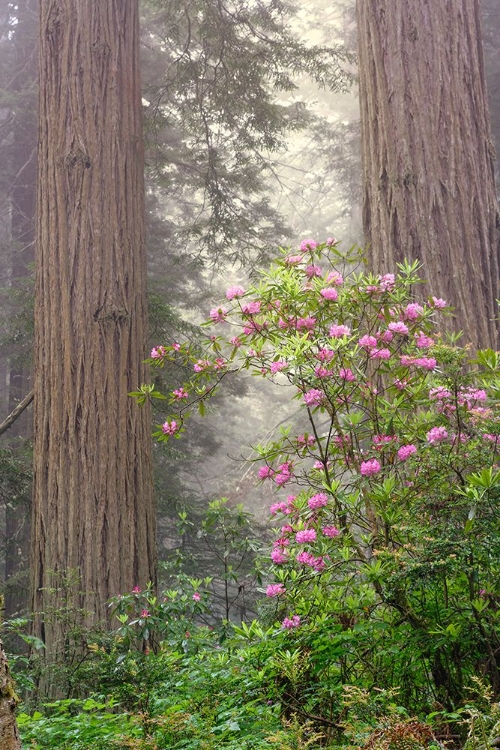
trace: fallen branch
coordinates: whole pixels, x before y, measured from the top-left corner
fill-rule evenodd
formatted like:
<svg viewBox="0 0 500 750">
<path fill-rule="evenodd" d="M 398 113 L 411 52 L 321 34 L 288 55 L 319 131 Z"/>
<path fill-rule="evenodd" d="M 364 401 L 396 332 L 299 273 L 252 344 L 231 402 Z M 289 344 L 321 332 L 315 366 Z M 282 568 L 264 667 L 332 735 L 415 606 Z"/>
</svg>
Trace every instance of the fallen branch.
<svg viewBox="0 0 500 750">
<path fill-rule="evenodd" d="M 0 425 L 0 435 L 4 433 L 8 429 L 12 426 L 12 425 L 23 412 L 31 403 L 34 397 L 34 393 L 32 389 L 6 418 Z"/>
</svg>

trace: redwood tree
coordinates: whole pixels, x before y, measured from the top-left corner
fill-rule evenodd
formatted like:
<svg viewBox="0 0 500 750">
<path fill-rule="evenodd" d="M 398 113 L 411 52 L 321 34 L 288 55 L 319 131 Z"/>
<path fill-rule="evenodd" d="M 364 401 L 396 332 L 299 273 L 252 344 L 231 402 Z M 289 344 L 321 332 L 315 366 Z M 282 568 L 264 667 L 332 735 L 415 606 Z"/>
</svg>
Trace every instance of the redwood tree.
<svg viewBox="0 0 500 750">
<path fill-rule="evenodd" d="M 155 528 L 151 463 L 150 415 L 147 409 L 140 410 L 127 394 L 148 378 L 143 365 L 146 331 L 146 262 L 144 240 L 143 140 L 139 66 L 139 33 L 138 0 L 41 0 L 39 46 L 40 81 L 36 261 L 34 402 L 34 483 L 32 533 L 32 607 L 39 614 L 36 629 L 52 651 L 67 637 L 68 617 L 73 625 L 91 625 L 105 619 L 109 597 L 155 580 Z M 65 606 L 64 619 L 53 610 Z"/>
<path fill-rule="evenodd" d="M 494 160 L 483 66 L 479 0 L 357 0 L 363 161 L 364 227 L 373 269 L 379 272 L 388 271 L 405 258 L 422 260 L 430 293 L 445 298 L 457 308 L 453 327 L 464 329 L 464 343 L 497 347 L 499 342 L 498 307 L 494 299 L 499 296 L 499 215 L 496 201 L 493 168 Z"/>
</svg>

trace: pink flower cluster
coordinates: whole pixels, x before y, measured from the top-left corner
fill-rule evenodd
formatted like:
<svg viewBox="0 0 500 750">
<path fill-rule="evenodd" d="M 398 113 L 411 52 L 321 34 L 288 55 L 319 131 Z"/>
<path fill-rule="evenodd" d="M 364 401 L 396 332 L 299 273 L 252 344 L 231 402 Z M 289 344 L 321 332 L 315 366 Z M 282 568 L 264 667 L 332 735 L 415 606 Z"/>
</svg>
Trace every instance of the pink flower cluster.
<svg viewBox="0 0 500 750">
<path fill-rule="evenodd" d="M 339 529 L 338 529 L 333 525 L 327 525 L 322 528 L 322 532 L 326 537 L 333 538 L 337 537 L 340 533 Z"/>
<path fill-rule="evenodd" d="M 324 559 L 320 556 L 316 557 L 312 554 L 306 551 L 302 551 L 298 553 L 296 558 L 299 563 L 307 566 L 313 568 L 316 572 L 320 572 L 325 569 L 325 564 Z"/>
<path fill-rule="evenodd" d="M 288 630 L 299 627 L 301 621 L 300 616 L 294 614 L 291 618 L 287 617 L 283 620 L 282 624 L 282 628 L 284 629 L 288 629 Z"/>
<path fill-rule="evenodd" d="M 159 359 L 165 356 L 166 352 L 166 348 L 162 346 L 157 346 L 159 347 L 155 347 L 151 350 L 150 357 L 153 359 Z"/>
<path fill-rule="evenodd" d="M 328 503 L 328 496 L 324 493 L 318 493 L 309 498 L 308 503 L 308 507 L 312 510 L 318 509 L 327 505 Z"/>
<path fill-rule="evenodd" d="M 175 420 L 174 420 L 169 421 L 171 422 L 167 421 L 162 425 L 162 431 L 164 434 L 172 436 L 173 435 L 179 430 L 179 426 Z"/>
<path fill-rule="evenodd" d="M 295 538 L 296 542 L 300 544 L 314 542 L 316 539 L 316 531 L 313 529 L 304 529 L 296 533 Z"/>
<path fill-rule="evenodd" d="M 447 439 L 448 433 L 445 427 L 441 426 L 431 428 L 426 434 L 427 440 L 430 444 L 435 444 L 443 441 Z"/>
<path fill-rule="evenodd" d="M 336 289 L 332 287 L 327 287 L 320 290 L 320 296 L 326 300 L 333 301 L 337 301 L 338 297 L 338 293 Z"/>
<path fill-rule="evenodd" d="M 400 358 L 400 365 L 407 367 L 414 366 L 421 367 L 427 370 L 433 370 L 437 367 L 437 362 L 434 358 L 426 357 L 414 357 L 406 355 L 402 355 Z"/>
<path fill-rule="evenodd" d="M 231 301 L 232 300 L 244 296 L 245 292 L 244 287 L 237 285 L 228 288 L 226 292 L 226 298 Z"/>
<path fill-rule="evenodd" d="M 369 460 L 362 462 L 360 466 L 360 471 L 361 475 L 367 477 L 372 476 L 379 473 L 381 469 L 381 463 L 376 459 L 369 459 Z"/>
<path fill-rule="evenodd" d="M 398 450 L 397 454 L 399 459 L 403 461 L 407 460 L 409 457 L 417 452 L 416 446 L 412 444 L 401 446 Z"/>
<path fill-rule="evenodd" d="M 324 392 L 318 389 L 313 388 L 306 392 L 303 396 L 304 401 L 307 406 L 318 406 L 322 404 L 324 399 Z"/>
<path fill-rule="evenodd" d="M 282 595 L 286 593 L 286 588 L 281 584 L 272 584 L 267 587 L 266 592 L 266 596 L 270 597 L 274 597 Z"/>
<path fill-rule="evenodd" d="M 349 327 L 345 325 L 331 325 L 329 332 L 329 336 L 333 338 L 339 338 L 344 336 L 348 336 L 352 333 Z"/>
<path fill-rule="evenodd" d="M 228 310 L 225 307 L 221 306 L 219 307 L 211 309 L 209 314 L 212 321 L 215 323 L 225 322 L 228 314 Z"/>
</svg>

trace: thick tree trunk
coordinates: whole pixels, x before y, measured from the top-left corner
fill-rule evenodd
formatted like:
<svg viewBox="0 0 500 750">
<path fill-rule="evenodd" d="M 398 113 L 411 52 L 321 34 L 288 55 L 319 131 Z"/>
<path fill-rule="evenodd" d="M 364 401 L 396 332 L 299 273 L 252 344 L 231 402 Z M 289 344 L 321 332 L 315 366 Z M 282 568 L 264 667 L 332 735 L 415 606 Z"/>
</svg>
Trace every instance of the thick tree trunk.
<svg viewBox="0 0 500 750">
<path fill-rule="evenodd" d="M 37 127 L 36 114 L 36 92 L 37 62 L 36 45 L 38 21 L 38 2 L 34 0 L 18 0 L 16 12 L 17 20 L 13 37 L 15 53 L 15 66 L 11 89 L 18 101 L 14 123 L 12 148 L 11 237 L 12 258 L 11 269 L 11 289 L 18 290 L 32 272 L 32 265 L 34 261 Z M 25 611 L 28 604 L 28 578 L 30 510 L 27 502 L 14 502 L 7 503 L 6 512 L 5 608 L 8 616 L 15 616 Z M 18 347 L 10 363 L 9 374 L 9 412 L 13 412 L 32 387 L 30 353 L 20 352 Z M 9 437 L 31 438 L 32 431 L 31 413 L 26 412 L 17 420 Z"/>
<path fill-rule="evenodd" d="M 6 657 L 1 640 L 0 641 L 0 747 L 3 750 L 21 750 L 21 744 L 15 718 L 15 710 L 17 702 L 12 679 L 10 674 Z"/>
<path fill-rule="evenodd" d="M 357 0 L 363 162 L 364 226 L 372 268 L 379 273 L 390 271 L 405 258 L 422 260 L 429 293 L 446 299 L 456 307 L 456 319 L 451 328 L 464 330 L 463 343 L 497 347 L 499 343 L 498 307 L 494 301 L 499 295 L 499 219 L 493 175 L 494 158 L 484 77 L 479 10 L 479 0 Z"/>
<path fill-rule="evenodd" d="M 138 46 L 138 0 L 40 0 L 40 90 L 36 264 L 34 409 L 34 482 L 32 536 L 33 610 L 47 614 L 37 617 L 37 631 L 52 652 L 63 645 L 67 620 L 53 616 L 53 608 L 64 604 L 76 625 L 92 625 L 107 618 L 107 600 L 112 596 L 155 580 L 155 526 L 151 460 L 150 415 L 148 409 L 140 409 L 127 394 L 148 378 L 144 364 L 146 331 L 146 264 L 144 235 L 143 141 Z"/>
</svg>

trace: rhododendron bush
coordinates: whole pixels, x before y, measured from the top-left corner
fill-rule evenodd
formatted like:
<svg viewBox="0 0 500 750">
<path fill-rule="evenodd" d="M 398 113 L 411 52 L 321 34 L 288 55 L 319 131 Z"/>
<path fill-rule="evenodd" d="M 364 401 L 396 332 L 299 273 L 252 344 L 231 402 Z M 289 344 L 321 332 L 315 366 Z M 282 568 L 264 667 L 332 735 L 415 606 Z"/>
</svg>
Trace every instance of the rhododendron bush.
<svg viewBox="0 0 500 750">
<path fill-rule="evenodd" d="M 412 701 L 419 692 L 448 706 L 462 698 L 471 673 L 486 674 L 497 695 L 500 691 L 500 512 L 500 454 L 498 353 L 462 348 L 439 335 L 440 317 L 450 313 L 445 301 L 427 296 L 418 276 L 418 264 L 405 264 L 382 276 L 366 274 L 357 248 L 342 254 L 335 239 L 322 244 L 306 239 L 297 251 L 284 251 L 254 287 L 231 286 L 223 303 L 209 312 L 211 332 L 205 353 L 192 352 L 187 342 L 154 347 L 150 362 L 157 368 L 171 362 L 191 366 L 193 377 L 170 394 L 172 414 L 156 432 L 159 441 L 181 436 L 192 408 L 201 408 L 217 390 L 223 394 L 223 379 L 247 371 L 287 388 L 304 417 L 301 433 L 286 428 L 267 445 L 258 446 L 260 459 L 255 475 L 269 486 L 270 512 L 277 531 L 271 555 L 273 578 L 267 589 L 268 602 L 275 605 L 276 624 L 307 652 L 311 670 L 331 685 L 358 679 L 385 687 L 397 683 Z M 161 395 L 148 385 L 136 394 L 139 400 Z"/>
</svg>

